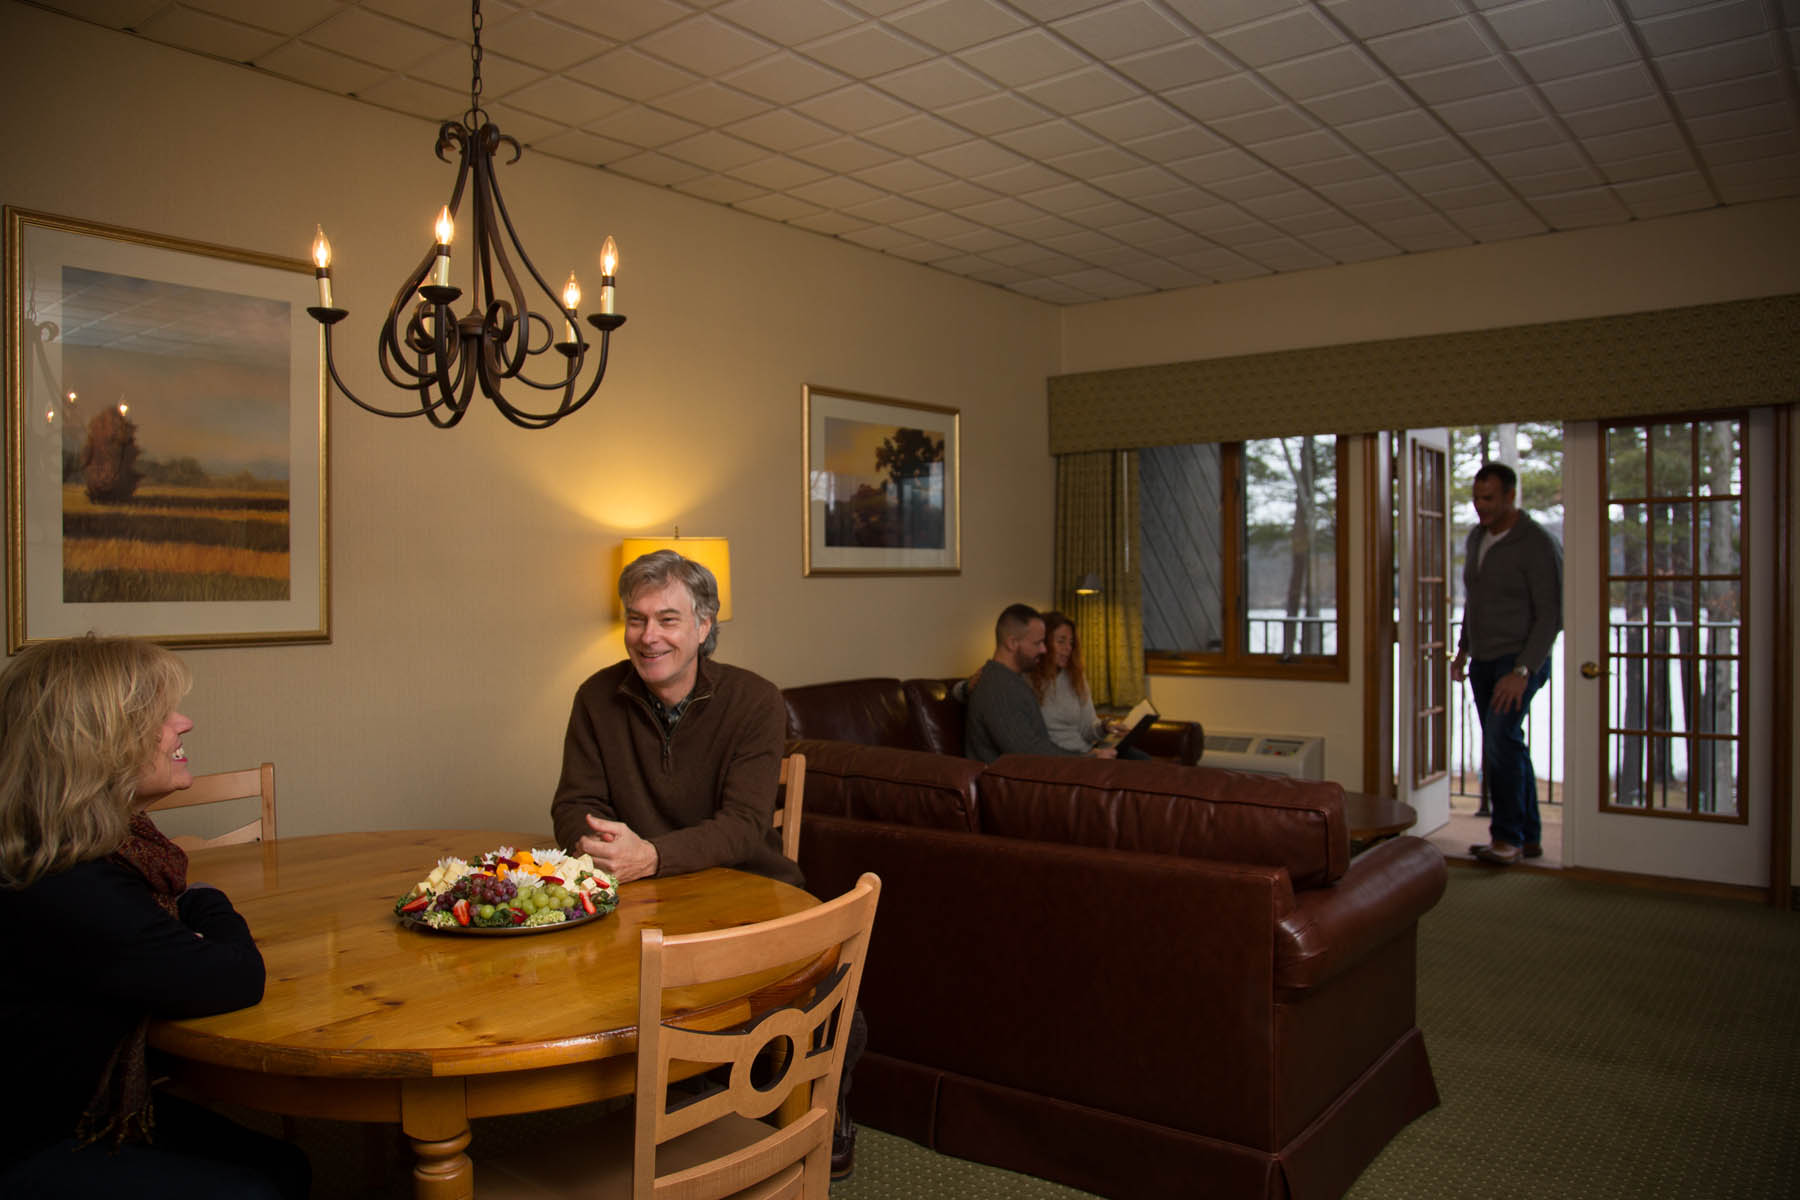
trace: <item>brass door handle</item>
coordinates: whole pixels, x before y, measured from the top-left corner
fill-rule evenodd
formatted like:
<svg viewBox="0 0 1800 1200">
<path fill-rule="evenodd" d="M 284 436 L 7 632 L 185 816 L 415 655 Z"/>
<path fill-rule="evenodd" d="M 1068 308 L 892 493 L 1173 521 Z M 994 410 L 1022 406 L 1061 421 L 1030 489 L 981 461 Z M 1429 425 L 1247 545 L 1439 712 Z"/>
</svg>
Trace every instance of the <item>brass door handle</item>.
<svg viewBox="0 0 1800 1200">
<path fill-rule="evenodd" d="M 1583 678 L 1592 680 L 1606 673 L 1597 664 L 1591 661 L 1587 661 L 1582 663 L 1579 669 Z"/>
</svg>

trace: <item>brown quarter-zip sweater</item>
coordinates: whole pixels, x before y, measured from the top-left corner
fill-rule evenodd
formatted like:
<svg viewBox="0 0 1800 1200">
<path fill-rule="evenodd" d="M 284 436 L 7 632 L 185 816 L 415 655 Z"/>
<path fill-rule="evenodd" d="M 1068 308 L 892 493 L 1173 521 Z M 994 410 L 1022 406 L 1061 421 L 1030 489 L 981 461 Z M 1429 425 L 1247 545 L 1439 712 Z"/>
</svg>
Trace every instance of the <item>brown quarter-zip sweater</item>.
<svg viewBox="0 0 1800 1200">
<path fill-rule="evenodd" d="M 785 736 L 785 708 L 774 685 L 751 672 L 702 657 L 694 690 L 674 730 L 666 736 L 648 691 L 628 659 L 595 673 L 577 690 L 566 736 L 562 773 L 550 811 L 558 844 L 569 850 L 588 832 L 587 813 L 622 822 L 656 847 L 661 875 L 683 874 L 714 866 L 733 866 L 804 887 L 798 866 L 783 856 L 771 825 Z"/>
</svg>

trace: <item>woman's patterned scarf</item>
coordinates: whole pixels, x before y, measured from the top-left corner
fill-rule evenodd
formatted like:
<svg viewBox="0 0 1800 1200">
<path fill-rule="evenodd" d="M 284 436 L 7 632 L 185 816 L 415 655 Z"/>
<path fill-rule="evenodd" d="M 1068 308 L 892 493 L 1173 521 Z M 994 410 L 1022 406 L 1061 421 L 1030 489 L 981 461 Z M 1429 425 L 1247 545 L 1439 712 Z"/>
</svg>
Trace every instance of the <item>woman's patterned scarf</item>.
<svg viewBox="0 0 1800 1200">
<path fill-rule="evenodd" d="M 149 1142 L 153 1123 L 147 1060 L 147 1034 L 149 1019 L 146 1015 L 122 1038 L 104 1068 L 97 1088 L 78 1124 L 76 1134 L 79 1145 L 107 1140 L 116 1145 L 128 1141 Z M 126 842 L 108 859 L 138 871 L 149 883 L 157 903 L 173 916 L 179 917 L 178 900 L 186 888 L 187 854 L 160 832 L 145 813 L 134 813 Z"/>
</svg>

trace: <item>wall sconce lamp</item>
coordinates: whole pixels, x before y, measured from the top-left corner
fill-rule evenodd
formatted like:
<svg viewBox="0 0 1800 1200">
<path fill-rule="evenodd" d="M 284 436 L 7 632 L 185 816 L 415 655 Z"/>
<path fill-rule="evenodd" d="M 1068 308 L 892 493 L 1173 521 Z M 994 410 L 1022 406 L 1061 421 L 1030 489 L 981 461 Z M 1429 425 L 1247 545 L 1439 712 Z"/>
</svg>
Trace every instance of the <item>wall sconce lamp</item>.
<svg viewBox="0 0 1800 1200">
<path fill-rule="evenodd" d="M 718 582 L 720 605 L 717 621 L 729 621 L 732 616 L 732 590 L 728 539 L 724 537 L 682 537 L 677 526 L 672 536 L 640 536 L 624 538 L 621 550 L 621 567 L 641 556 L 659 550 L 672 550 L 708 568 Z"/>
<path fill-rule="evenodd" d="M 1087 572 L 1076 584 L 1074 589 L 1076 596 L 1090 596 L 1100 594 L 1102 590 L 1102 583 L 1097 573 Z"/>
</svg>

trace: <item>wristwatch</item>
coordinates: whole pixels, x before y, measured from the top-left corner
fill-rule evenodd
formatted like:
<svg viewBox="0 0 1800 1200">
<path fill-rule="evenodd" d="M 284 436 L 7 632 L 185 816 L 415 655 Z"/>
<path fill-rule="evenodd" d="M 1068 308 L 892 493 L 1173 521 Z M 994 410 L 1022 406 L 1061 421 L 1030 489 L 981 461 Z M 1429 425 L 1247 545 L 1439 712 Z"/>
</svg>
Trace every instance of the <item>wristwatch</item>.
<svg viewBox="0 0 1800 1200">
<path fill-rule="evenodd" d="M 1522 678 L 1529 678 L 1533 672 L 1530 667 L 1521 664 L 1514 667 L 1512 673 Z"/>
</svg>

